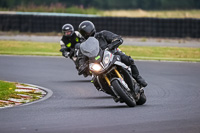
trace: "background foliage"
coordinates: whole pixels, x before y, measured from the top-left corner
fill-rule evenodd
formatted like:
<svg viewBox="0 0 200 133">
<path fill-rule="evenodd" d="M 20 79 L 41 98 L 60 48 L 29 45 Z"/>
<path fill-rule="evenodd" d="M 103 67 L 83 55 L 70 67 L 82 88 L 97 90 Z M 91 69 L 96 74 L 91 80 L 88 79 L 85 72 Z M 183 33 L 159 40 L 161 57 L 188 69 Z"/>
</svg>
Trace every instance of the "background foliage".
<svg viewBox="0 0 200 133">
<path fill-rule="evenodd" d="M 53 8 L 54 6 L 55 5 L 63 7 L 63 6 L 68 8 L 69 7 L 76 6 L 80 8 L 89 8 L 93 7 L 99 9 L 107 9 L 105 10 L 112 9 L 136 9 L 155 10 L 160 10 L 179 9 L 200 9 L 200 0 L 31 0 L 33 1 L 25 0 L 0 0 L 0 8 L 3 9 L 3 8 L 10 9 L 14 9 L 21 6 L 33 5 L 37 6 L 42 5 L 49 6 Z"/>
</svg>

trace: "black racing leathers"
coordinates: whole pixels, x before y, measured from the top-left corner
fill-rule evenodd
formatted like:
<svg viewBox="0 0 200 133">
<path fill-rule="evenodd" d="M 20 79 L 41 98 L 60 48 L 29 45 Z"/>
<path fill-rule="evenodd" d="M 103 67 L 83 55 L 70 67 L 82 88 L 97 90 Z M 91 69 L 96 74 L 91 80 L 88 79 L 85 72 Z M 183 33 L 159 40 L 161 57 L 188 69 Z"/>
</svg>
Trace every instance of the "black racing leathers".
<svg viewBox="0 0 200 133">
<path fill-rule="evenodd" d="M 64 53 L 68 52 L 69 53 L 69 57 L 72 58 L 74 55 L 75 48 L 76 44 L 80 43 L 84 40 L 81 36 L 80 33 L 79 33 L 75 31 L 75 32 L 71 37 L 63 36 L 62 37 L 61 42 L 60 40 L 61 50 L 59 50 L 63 53 L 61 54 L 66 57 L 66 54 Z"/>
<path fill-rule="evenodd" d="M 115 34 L 109 31 L 104 30 L 104 31 L 99 32 L 95 34 L 95 38 L 99 41 L 100 48 L 103 50 L 107 48 L 109 48 L 111 50 L 114 48 L 116 48 L 123 43 L 123 38 L 122 40 L 121 36 Z M 131 57 L 126 55 L 122 52 L 120 51 L 116 51 L 118 52 L 114 53 L 120 55 L 121 59 L 122 62 L 128 66 L 134 65 L 134 61 Z M 138 73 L 139 74 L 138 70 L 134 70 Z"/>
<path fill-rule="evenodd" d="M 100 48 L 103 50 L 107 48 L 109 48 L 111 50 L 115 48 L 116 48 L 123 43 L 123 38 L 122 40 L 121 36 L 115 34 L 109 31 L 104 30 L 102 31 L 97 33 L 93 36 L 99 41 Z M 147 85 L 147 84 L 143 78 L 139 75 L 139 72 L 135 64 L 133 59 L 129 56 L 125 55 L 123 52 L 119 51 L 118 51 L 114 54 L 116 54 L 120 55 L 121 59 L 121 63 L 122 62 L 128 66 L 130 66 L 132 71 L 132 75 L 135 80 L 136 78 L 136 81 L 144 87 L 148 86 Z"/>
</svg>

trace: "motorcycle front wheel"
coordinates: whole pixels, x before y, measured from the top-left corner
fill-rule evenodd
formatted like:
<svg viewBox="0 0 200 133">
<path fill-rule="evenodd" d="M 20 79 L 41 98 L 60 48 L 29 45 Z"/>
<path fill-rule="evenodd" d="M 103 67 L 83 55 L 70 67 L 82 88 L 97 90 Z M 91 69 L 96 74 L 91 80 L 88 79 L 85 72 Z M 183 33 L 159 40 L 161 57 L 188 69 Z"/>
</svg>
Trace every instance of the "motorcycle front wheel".
<svg viewBox="0 0 200 133">
<path fill-rule="evenodd" d="M 111 84 L 112 84 L 113 87 L 116 92 L 125 103 L 130 107 L 135 107 L 136 105 L 135 99 L 134 98 L 123 86 L 118 80 L 113 80 Z"/>
</svg>

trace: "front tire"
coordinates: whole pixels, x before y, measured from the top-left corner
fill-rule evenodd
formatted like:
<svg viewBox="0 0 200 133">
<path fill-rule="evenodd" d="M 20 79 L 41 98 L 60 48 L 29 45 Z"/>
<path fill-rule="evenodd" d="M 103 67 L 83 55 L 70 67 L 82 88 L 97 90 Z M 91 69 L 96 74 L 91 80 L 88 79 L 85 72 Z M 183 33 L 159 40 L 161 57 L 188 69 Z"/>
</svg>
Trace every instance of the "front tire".
<svg viewBox="0 0 200 133">
<path fill-rule="evenodd" d="M 120 85 L 122 84 L 117 80 L 113 80 L 111 84 L 112 84 L 113 87 L 116 92 L 125 103 L 130 107 L 135 107 L 136 105 L 136 103 L 134 97 L 122 86 L 124 85 Z"/>
</svg>

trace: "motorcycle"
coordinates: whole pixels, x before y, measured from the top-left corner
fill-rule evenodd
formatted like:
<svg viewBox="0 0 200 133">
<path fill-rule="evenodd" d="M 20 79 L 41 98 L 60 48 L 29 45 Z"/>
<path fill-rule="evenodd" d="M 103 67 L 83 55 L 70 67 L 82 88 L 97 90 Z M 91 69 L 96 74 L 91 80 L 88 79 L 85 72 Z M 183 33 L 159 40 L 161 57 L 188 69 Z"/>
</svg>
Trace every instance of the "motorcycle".
<svg viewBox="0 0 200 133">
<path fill-rule="evenodd" d="M 95 87 L 98 89 L 96 90 L 102 91 L 112 96 L 115 102 L 121 102 L 121 103 L 125 102 L 129 107 L 133 107 L 137 105 L 143 105 L 146 101 L 146 96 L 145 96 L 143 87 L 141 87 L 131 75 L 131 69 L 123 63 L 119 60 L 121 60 L 119 55 L 115 55 L 114 53 L 116 52 L 118 45 L 113 45 L 113 50 L 109 50 L 108 48 L 104 50 L 100 50 L 99 43 L 97 39 L 93 37 L 89 37 L 87 40 L 80 45 L 80 51 L 81 51 L 83 55 L 87 56 L 89 59 L 89 69 L 92 76 L 93 77 L 91 82 L 93 82 Z"/>
<path fill-rule="evenodd" d="M 78 75 L 83 75 L 84 77 L 91 76 L 91 73 L 89 73 L 89 70 L 84 70 L 83 72 L 79 73 L 79 70 L 78 70 L 80 66 L 80 65 L 84 64 L 84 65 L 88 63 L 79 63 L 81 56 L 79 55 L 80 53 L 79 51 L 80 47 L 80 43 L 78 43 L 76 44 L 74 49 L 70 49 L 72 50 L 69 52 L 65 50 L 68 48 L 63 48 L 59 51 L 62 52 L 63 56 L 66 58 L 70 58 L 74 63 L 76 67 L 75 67 L 78 72 Z M 87 67 L 84 68 L 87 69 Z"/>
</svg>

